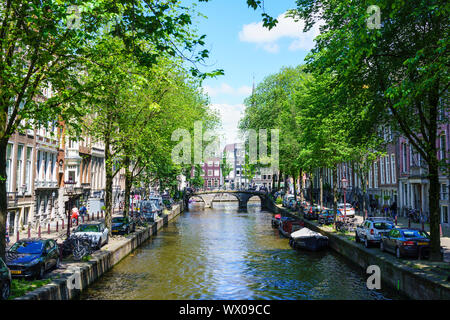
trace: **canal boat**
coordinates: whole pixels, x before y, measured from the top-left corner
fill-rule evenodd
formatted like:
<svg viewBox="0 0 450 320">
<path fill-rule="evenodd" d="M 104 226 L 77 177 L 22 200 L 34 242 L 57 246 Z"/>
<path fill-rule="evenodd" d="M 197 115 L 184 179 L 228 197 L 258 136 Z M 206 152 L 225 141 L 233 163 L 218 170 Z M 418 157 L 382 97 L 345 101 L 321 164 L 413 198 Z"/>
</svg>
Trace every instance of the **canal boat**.
<svg viewBox="0 0 450 320">
<path fill-rule="evenodd" d="M 324 236 L 317 232 L 311 230 L 305 227 L 300 230 L 291 233 L 289 243 L 292 248 L 297 249 L 302 249 L 310 251 L 318 251 L 323 249 L 328 246 L 328 237 Z"/>
<path fill-rule="evenodd" d="M 273 216 L 271 221 L 272 227 L 277 228 L 279 227 L 281 219 L 281 214 L 277 214 Z"/>
<path fill-rule="evenodd" d="M 289 238 L 292 232 L 299 230 L 304 227 L 304 222 L 294 218 L 290 217 L 281 217 L 280 222 L 278 229 L 280 233 L 280 234 L 287 238 Z"/>
</svg>

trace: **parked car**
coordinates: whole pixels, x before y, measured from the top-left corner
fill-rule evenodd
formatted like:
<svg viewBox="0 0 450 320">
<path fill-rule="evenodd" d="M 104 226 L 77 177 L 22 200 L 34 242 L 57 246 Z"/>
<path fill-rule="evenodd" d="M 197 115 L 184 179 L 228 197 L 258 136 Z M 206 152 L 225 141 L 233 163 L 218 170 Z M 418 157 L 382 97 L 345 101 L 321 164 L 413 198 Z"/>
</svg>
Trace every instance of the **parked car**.
<svg viewBox="0 0 450 320">
<path fill-rule="evenodd" d="M 113 217 L 112 220 L 112 234 L 128 234 L 131 232 L 135 232 L 136 228 L 136 224 L 134 220 L 129 217 Z"/>
<path fill-rule="evenodd" d="M 307 210 L 305 210 L 303 215 L 305 219 L 312 220 L 317 220 L 320 212 L 321 212 L 321 210 L 320 206 L 316 205 L 315 205 L 307 207 Z"/>
<path fill-rule="evenodd" d="M 352 206 L 351 204 L 347 203 L 344 206 L 344 203 L 338 203 L 337 207 L 342 213 L 344 215 L 351 218 L 355 216 L 355 210 Z M 345 211 L 344 209 L 345 207 Z"/>
<path fill-rule="evenodd" d="M 256 191 L 257 187 L 255 186 L 249 186 L 248 189 L 248 191 Z"/>
<path fill-rule="evenodd" d="M 147 200 L 143 201 L 141 201 L 140 206 L 140 212 L 142 216 L 146 221 L 151 223 L 155 222 L 157 217 L 158 217 L 158 209 L 153 201 Z"/>
<path fill-rule="evenodd" d="M 430 252 L 430 236 L 424 231 L 418 229 L 400 228 L 398 229 L 393 229 L 389 232 L 382 235 L 380 246 L 381 251 L 387 251 L 395 254 L 397 258 L 401 258 L 404 256 L 417 257 L 421 256 L 422 257 L 428 257 Z"/>
<path fill-rule="evenodd" d="M 160 216 L 162 216 L 163 212 L 163 201 L 161 197 L 155 196 L 151 196 L 150 198 L 149 196 L 149 201 L 153 202 L 155 205 L 157 209 L 157 214 Z"/>
<path fill-rule="evenodd" d="M 11 272 L 12 277 L 21 277 L 41 279 L 47 270 L 59 266 L 60 258 L 59 248 L 55 240 L 51 239 L 44 239 L 30 238 L 20 240 L 13 244 L 6 254 L 6 263 Z"/>
<path fill-rule="evenodd" d="M 267 192 L 267 187 L 265 186 L 260 186 L 259 189 L 260 192 Z"/>
<path fill-rule="evenodd" d="M 395 228 L 395 225 L 391 218 L 377 217 L 369 217 L 361 224 L 356 227 L 355 234 L 355 242 L 364 242 L 365 247 L 368 248 L 372 244 L 379 244 L 381 240 L 381 236 L 386 233 L 388 233 L 391 229 Z"/>
<path fill-rule="evenodd" d="M 108 243 L 109 239 L 109 234 L 108 236 L 109 230 L 105 225 L 103 221 L 99 223 L 87 223 L 79 225 L 73 232 L 72 236 L 76 237 L 77 236 L 83 236 L 85 235 L 90 237 L 93 248 L 100 249 L 104 245 Z"/>
<path fill-rule="evenodd" d="M 288 203 L 289 203 L 290 199 L 294 199 L 295 198 L 294 195 L 290 194 L 288 194 L 283 197 L 282 205 L 283 207 L 287 207 Z"/>
<path fill-rule="evenodd" d="M 4 261 L 0 258 L 0 300 L 7 300 L 9 297 L 11 290 L 11 285 L 12 281 L 11 272 L 8 268 Z"/>
<path fill-rule="evenodd" d="M 335 223 L 334 222 L 334 210 L 332 209 L 324 209 L 322 210 L 321 210 L 318 216 L 318 223 L 320 224 L 324 224 L 326 225 Z M 342 214 L 341 213 L 338 209 L 337 212 L 338 216 Z"/>
</svg>

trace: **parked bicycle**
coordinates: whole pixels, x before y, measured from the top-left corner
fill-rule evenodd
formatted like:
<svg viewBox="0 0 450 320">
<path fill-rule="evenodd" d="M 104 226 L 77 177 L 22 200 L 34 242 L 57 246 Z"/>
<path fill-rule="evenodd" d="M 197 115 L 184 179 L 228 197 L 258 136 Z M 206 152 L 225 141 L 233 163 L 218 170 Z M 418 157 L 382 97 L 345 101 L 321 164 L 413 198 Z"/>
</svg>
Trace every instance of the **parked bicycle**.
<svg viewBox="0 0 450 320">
<path fill-rule="evenodd" d="M 84 257 L 90 255 L 92 252 L 92 239 L 88 236 L 71 236 L 63 242 L 63 256 L 67 256 L 71 254 L 73 255 L 74 260 L 79 261 Z"/>
<path fill-rule="evenodd" d="M 356 219 L 354 218 L 348 218 L 345 220 L 340 220 L 336 221 L 336 230 L 339 232 L 347 232 L 347 231 L 351 232 L 355 231 L 356 228 L 355 223 Z"/>
</svg>

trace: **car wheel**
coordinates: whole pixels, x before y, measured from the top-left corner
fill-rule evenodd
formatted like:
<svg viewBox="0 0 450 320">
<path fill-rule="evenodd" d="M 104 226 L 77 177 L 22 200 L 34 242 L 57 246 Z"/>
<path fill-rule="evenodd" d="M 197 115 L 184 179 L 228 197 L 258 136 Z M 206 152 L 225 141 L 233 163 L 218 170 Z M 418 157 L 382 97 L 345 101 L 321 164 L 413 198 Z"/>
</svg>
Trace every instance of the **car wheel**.
<svg viewBox="0 0 450 320">
<path fill-rule="evenodd" d="M 383 252 L 385 252 L 384 244 L 382 240 L 380 243 L 380 250 Z"/>
<path fill-rule="evenodd" d="M 364 246 L 367 248 L 369 248 L 369 243 L 366 237 L 364 241 Z"/>
<path fill-rule="evenodd" d="M 396 257 L 400 259 L 401 257 L 402 259 L 402 255 L 398 246 L 396 249 Z"/>
<path fill-rule="evenodd" d="M 39 268 L 38 272 L 36 276 L 36 279 L 42 279 L 45 273 L 45 266 L 46 265 L 42 264 L 41 265 Z"/>
<path fill-rule="evenodd" d="M 97 245 L 97 249 L 100 250 L 102 246 L 102 239 L 100 238 Z"/>
<path fill-rule="evenodd" d="M 11 286 L 9 281 L 6 281 L 3 285 L 1 289 L 0 301 L 1 300 L 7 300 L 9 298 L 10 292 L 10 286 Z"/>
</svg>

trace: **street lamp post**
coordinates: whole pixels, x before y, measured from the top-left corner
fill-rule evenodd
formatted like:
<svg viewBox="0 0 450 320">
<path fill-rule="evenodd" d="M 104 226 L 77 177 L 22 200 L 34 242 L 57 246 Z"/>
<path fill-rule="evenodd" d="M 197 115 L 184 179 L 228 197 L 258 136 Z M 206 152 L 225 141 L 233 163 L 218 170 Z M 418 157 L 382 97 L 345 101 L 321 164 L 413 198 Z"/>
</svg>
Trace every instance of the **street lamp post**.
<svg viewBox="0 0 450 320">
<path fill-rule="evenodd" d="M 343 177 L 341 181 L 342 181 L 342 185 L 344 194 L 344 222 L 346 219 L 346 192 L 347 184 L 348 180 Z"/>
<path fill-rule="evenodd" d="M 75 182 L 69 176 L 69 181 L 64 182 L 65 191 L 69 198 L 68 202 L 67 222 L 67 237 L 70 237 L 70 216 L 72 204 L 72 198 L 74 194 L 74 188 Z"/>
</svg>

